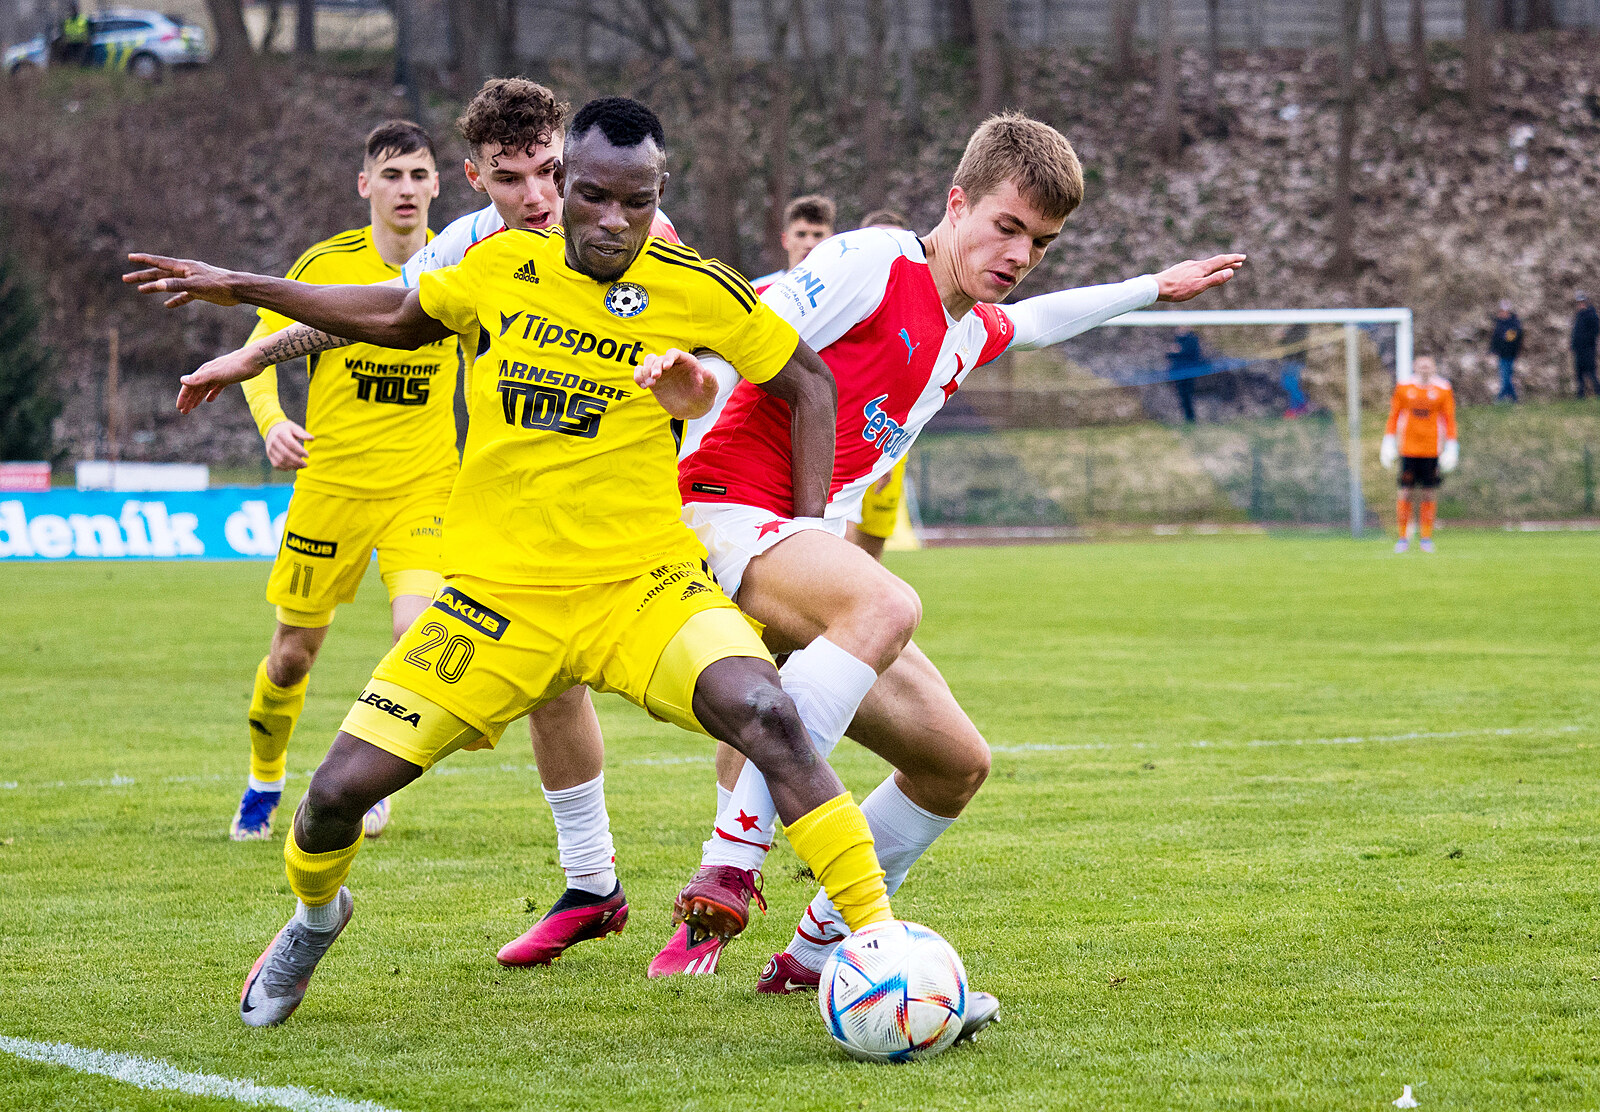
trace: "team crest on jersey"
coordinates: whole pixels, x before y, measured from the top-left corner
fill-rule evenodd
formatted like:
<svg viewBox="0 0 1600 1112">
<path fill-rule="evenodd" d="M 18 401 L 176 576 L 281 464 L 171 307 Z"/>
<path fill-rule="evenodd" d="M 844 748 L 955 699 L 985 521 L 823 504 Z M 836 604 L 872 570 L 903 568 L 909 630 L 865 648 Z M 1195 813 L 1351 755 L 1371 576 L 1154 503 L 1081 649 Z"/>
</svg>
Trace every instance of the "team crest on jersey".
<svg viewBox="0 0 1600 1112">
<path fill-rule="evenodd" d="M 648 292 L 641 286 L 632 282 L 617 282 L 610 287 L 605 296 L 605 306 L 610 313 L 621 318 L 630 318 L 638 315 L 647 308 L 649 301 Z"/>
</svg>

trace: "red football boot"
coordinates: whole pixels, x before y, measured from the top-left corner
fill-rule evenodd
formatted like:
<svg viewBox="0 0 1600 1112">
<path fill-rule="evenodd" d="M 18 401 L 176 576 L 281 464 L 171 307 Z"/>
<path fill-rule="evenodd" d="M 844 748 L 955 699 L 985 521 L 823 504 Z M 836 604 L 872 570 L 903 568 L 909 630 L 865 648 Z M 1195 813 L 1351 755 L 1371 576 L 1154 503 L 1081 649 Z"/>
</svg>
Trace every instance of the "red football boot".
<svg viewBox="0 0 1600 1112">
<path fill-rule="evenodd" d="M 746 870 L 726 865 L 703 866 L 675 898 L 674 920 L 689 926 L 689 939 L 693 942 L 706 935 L 716 936 L 726 941 L 741 932 L 748 924 L 750 900 L 754 897 L 764 914 L 767 905 L 761 890 L 761 873 L 757 870 Z"/>
<path fill-rule="evenodd" d="M 756 987 L 757 992 L 775 994 L 785 994 L 819 991 L 820 973 L 810 969 L 788 952 L 780 952 L 773 955 L 762 972 Z"/>
<path fill-rule="evenodd" d="M 628 905 L 620 882 L 609 895 L 603 897 L 575 889 L 567 889 L 553 907 L 533 928 L 500 949 L 496 959 L 503 965 L 517 967 L 550 964 L 568 948 L 583 941 L 601 938 L 624 929 L 628 915 Z"/>
</svg>

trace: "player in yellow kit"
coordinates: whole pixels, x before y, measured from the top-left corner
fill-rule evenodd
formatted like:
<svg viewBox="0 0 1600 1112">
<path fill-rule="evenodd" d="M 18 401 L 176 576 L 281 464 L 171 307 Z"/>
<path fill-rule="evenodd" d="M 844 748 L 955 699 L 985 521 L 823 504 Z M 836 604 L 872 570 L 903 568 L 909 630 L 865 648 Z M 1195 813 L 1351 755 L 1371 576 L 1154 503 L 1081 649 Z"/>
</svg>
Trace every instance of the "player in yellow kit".
<svg viewBox="0 0 1600 1112">
<path fill-rule="evenodd" d="M 507 723 L 577 684 L 619 693 L 658 717 L 730 742 L 763 771 L 796 854 L 815 872 L 852 929 L 892 917 L 865 818 L 813 747 L 760 639 L 705 569 L 705 550 L 681 521 L 673 421 L 704 415 L 716 397 L 716 379 L 677 349 L 715 348 L 792 412 L 794 512 L 814 516 L 826 503 L 836 411 L 831 374 L 813 351 L 730 269 L 648 235 L 665 178 L 663 133 L 653 111 L 627 98 L 605 98 L 585 106 L 572 122 L 562 175 L 565 231 L 507 230 L 482 241 L 455 267 L 426 273 L 414 292 L 383 286 L 313 287 L 149 255 L 130 256 L 150 268 L 124 277 L 147 292 L 271 307 L 320 330 L 374 342 L 417 345 L 478 324 L 484 338 L 470 378 L 472 421 L 462 470 L 446 514 L 444 590 L 379 666 L 311 782 L 284 848 L 297 913 L 257 961 L 241 995 L 241 1018 L 254 1027 L 282 1022 L 299 1005 L 314 969 L 350 918 L 354 902 L 343 884 L 361 842 L 364 810 L 458 748 L 493 745 Z M 186 383 L 179 408 L 192 408 L 207 388 Z"/>
<path fill-rule="evenodd" d="M 459 359 L 453 335 L 410 352 L 362 343 L 308 356 L 309 388 L 305 428 L 288 419 L 279 403 L 275 367 L 242 384 L 274 467 L 298 471 L 279 554 L 270 575 L 266 598 L 276 606 L 277 625 L 269 653 L 257 668 L 248 716 L 251 742 L 250 779 L 230 828 L 233 840 L 266 839 L 285 784 L 287 747 L 306 698 L 308 675 L 339 604 L 353 600 L 375 549 L 389 595 L 396 639 L 431 601 L 441 582 L 438 571 L 444 509 L 458 466 L 453 400 Z M 289 278 L 308 282 L 350 284 L 387 281 L 428 241 L 427 211 L 439 188 L 431 138 L 414 123 L 391 120 L 370 132 L 357 190 L 369 201 L 372 224 L 333 236 L 307 250 L 289 271 Z M 252 340 L 289 326 L 289 319 L 263 309 Z M 367 835 L 379 834 L 388 818 L 388 800 L 380 800 L 364 819 Z"/>
</svg>

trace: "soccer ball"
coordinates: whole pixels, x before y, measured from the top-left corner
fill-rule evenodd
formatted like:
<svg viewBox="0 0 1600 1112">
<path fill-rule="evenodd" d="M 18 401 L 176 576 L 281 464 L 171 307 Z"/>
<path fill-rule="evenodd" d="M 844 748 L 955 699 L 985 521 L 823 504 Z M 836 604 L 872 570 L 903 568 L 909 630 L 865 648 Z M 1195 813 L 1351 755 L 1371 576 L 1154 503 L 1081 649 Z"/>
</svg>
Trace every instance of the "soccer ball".
<svg viewBox="0 0 1600 1112">
<path fill-rule="evenodd" d="M 845 939 L 832 953 L 821 972 L 819 1007 L 828 1031 L 848 1054 L 863 1061 L 898 1062 L 939 1054 L 954 1042 L 962 1028 L 967 996 L 967 977 L 962 961 L 950 945 L 934 931 L 912 922 L 892 921 L 866 926 Z"/>
</svg>

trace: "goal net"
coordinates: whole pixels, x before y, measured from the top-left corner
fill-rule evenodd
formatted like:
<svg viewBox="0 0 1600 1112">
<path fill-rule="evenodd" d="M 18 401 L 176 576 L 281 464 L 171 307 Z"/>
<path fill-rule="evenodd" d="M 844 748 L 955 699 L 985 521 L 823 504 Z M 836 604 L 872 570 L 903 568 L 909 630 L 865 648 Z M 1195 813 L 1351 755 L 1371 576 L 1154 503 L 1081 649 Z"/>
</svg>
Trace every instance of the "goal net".
<svg viewBox="0 0 1600 1112">
<path fill-rule="evenodd" d="M 1151 311 L 1130 313 L 1053 349 L 1008 354 L 972 377 L 919 439 L 907 462 L 907 504 L 920 533 L 931 540 L 1024 540 L 1109 532 L 1247 529 L 1270 524 L 1339 527 L 1358 535 L 1377 524 L 1365 493 L 1379 474 L 1375 450 L 1393 384 L 1411 377 L 1412 317 L 1410 309 Z"/>
</svg>

